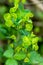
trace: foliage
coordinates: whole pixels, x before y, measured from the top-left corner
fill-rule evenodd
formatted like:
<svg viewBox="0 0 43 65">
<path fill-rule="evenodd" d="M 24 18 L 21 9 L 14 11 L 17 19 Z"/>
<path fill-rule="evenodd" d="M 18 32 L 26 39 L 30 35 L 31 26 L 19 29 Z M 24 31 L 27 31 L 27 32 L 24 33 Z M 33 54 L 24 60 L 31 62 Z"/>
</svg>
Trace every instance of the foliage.
<svg viewBox="0 0 43 65">
<path fill-rule="evenodd" d="M 33 14 L 32 14 L 30 10 L 29 12 L 29 10 L 24 8 L 24 6 L 25 0 L 14 0 L 14 7 L 10 8 L 9 13 L 6 13 L 4 16 L 4 20 L 6 21 L 2 24 L 0 24 L 0 39 L 7 39 L 7 44 L 8 42 L 6 50 L 4 51 L 3 56 L 5 59 L 6 60 L 5 65 L 20 65 L 18 64 L 22 65 L 20 64 L 25 65 L 23 64 L 28 63 L 28 65 L 30 64 L 34 64 L 38 63 L 40 65 L 42 64 L 43 65 L 43 61 L 41 61 L 42 58 L 40 56 L 36 51 L 38 50 L 38 44 L 37 43 L 39 39 L 36 35 L 35 36 L 32 30 L 33 28 L 33 24 L 31 18 L 32 16 L 33 18 Z M 40 57 L 40 61 L 39 59 Z"/>
</svg>

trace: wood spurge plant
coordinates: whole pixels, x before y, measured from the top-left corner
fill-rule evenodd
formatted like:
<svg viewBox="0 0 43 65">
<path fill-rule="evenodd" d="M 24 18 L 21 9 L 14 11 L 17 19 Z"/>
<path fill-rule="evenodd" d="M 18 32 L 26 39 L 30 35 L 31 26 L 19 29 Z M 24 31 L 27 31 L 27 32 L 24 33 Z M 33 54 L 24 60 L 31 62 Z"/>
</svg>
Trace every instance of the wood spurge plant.
<svg viewBox="0 0 43 65">
<path fill-rule="evenodd" d="M 33 28 L 33 24 L 31 18 L 32 16 L 33 18 L 33 15 L 31 11 L 27 9 L 24 8 L 24 3 L 25 5 L 26 0 L 14 0 L 14 7 L 10 8 L 9 13 L 6 13 L 4 16 L 4 20 L 6 21 L 2 24 L 0 24 L 0 35 L 3 35 L 1 36 L 0 37 L 0 39 L 3 39 L 1 40 L 6 39 L 7 40 L 6 44 L 7 43 L 6 49 L 3 53 L 3 56 L 5 60 L 4 63 L 6 65 L 36 65 L 34 64 L 38 65 L 36 64 L 41 65 L 43 65 L 43 60 L 41 56 L 37 53 L 38 48 L 39 48 L 37 43 L 39 39 L 33 32 L 32 30 Z"/>
</svg>

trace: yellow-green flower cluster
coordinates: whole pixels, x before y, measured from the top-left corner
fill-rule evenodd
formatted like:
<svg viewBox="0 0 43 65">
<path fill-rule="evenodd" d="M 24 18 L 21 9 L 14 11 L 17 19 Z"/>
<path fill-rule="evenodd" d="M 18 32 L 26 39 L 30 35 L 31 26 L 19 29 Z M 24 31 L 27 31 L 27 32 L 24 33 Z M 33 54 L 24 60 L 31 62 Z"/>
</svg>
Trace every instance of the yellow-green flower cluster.
<svg viewBox="0 0 43 65">
<path fill-rule="evenodd" d="M 16 36 L 15 35 L 11 35 L 13 36 L 10 36 L 10 38 L 16 40 Z"/>
<path fill-rule="evenodd" d="M 14 0 L 14 7 L 10 8 L 10 9 L 9 13 L 5 14 L 4 18 L 6 22 L 5 23 L 6 27 L 8 31 L 8 36 L 9 34 L 8 38 L 9 36 L 11 44 L 10 42 L 9 44 L 12 49 L 13 47 L 14 53 L 14 59 L 19 60 L 24 60 L 24 62 L 29 62 L 30 52 L 34 50 L 37 51 L 38 49 L 38 44 L 37 43 L 39 39 L 39 38 L 35 36 L 37 35 L 34 35 L 33 31 L 32 33 L 33 26 L 32 22 L 30 18 L 34 16 L 33 15 L 30 11 L 29 13 L 29 10 L 23 8 L 25 7 L 21 6 L 24 4 L 25 0 Z M 20 54 L 20 58 L 19 56 Z M 20 1 L 21 1 L 21 2 L 20 3 Z M 22 53 L 23 53 L 23 54 L 22 55 Z"/>
<path fill-rule="evenodd" d="M 15 52 L 20 52 L 21 48 L 22 47 L 18 46 L 15 48 Z"/>
<path fill-rule="evenodd" d="M 23 41 L 22 45 L 23 47 L 27 47 L 31 45 L 31 39 L 29 37 L 25 36 L 23 37 Z"/>
<path fill-rule="evenodd" d="M 11 15 L 12 14 L 8 13 L 4 15 L 4 18 L 6 22 L 5 21 L 5 25 L 8 27 L 12 27 L 10 26 L 14 27 L 14 25 L 11 19 Z"/>
<path fill-rule="evenodd" d="M 39 38 L 37 37 L 33 38 L 32 39 L 32 46 L 33 44 L 32 48 L 37 51 L 39 47 L 38 46 L 37 42 L 39 41 Z"/>
<path fill-rule="evenodd" d="M 26 33 L 28 32 L 27 36 L 26 35 L 23 35 L 23 37 L 21 37 L 22 38 L 21 46 L 18 45 L 17 47 L 15 47 L 15 52 L 20 52 L 21 50 L 25 52 L 27 52 L 27 49 L 25 49 L 32 45 L 32 48 L 33 50 L 38 50 L 38 45 L 37 45 L 38 40 L 40 39 L 34 35 L 33 32 L 31 33 L 33 27 L 32 21 L 30 20 L 30 17 L 33 17 L 33 14 L 27 10 L 25 10 L 23 9 L 22 11 L 21 8 L 19 8 L 19 3 L 20 3 L 20 1 L 23 3 L 25 2 L 25 0 L 14 0 L 14 7 L 10 8 L 10 10 L 9 13 L 5 14 L 4 18 L 6 22 L 5 22 L 5 24 L 7 27 L 10 27 L 10 28 L 13 27 L 15 29 L 16 28 L 17 32 L 16 34 L 13 34 L 9 37 L 15 41 L 16 41 L 17 44 L 18 39 L 19 38 L 20 41 L 20 38 L 18 37 L 18 35 L 17 35 L 17 37 L 15 35 L 18 34 L 20 32 L 20 30 L 22 30 L 21 32 L 23 31 L 24 34 L 25 34 L 25 31 L 26 31 Z M 10 44 L 10 46 L 13 48 L 13 44 Z M 29 59 L 26 56 L 25 61 Z M 24 31 L 24 30 L 26 30 Z M 21 33 L 20 34 L 21 35 Z M 23 46 L 21 47 L 21 46 Z M 15 31 L 15 30 L 14 31 Z M 19 31 L 19 32 L 18 32 Z M 29 34 L 30 33 L 30 34 Z M 18 42 L 19 43 L 19 42 Z"/>
<path fill-rule="evenodd" d="M 26 24 L 26 30 L 28 31 L 32 31 L 33 25 L 29 23 L 30 24 Z"/>
<path fill-rule="evenodd" d="M 24 35 L 23 40 L 22 46 L 24 47 L 28 47 L 32 45 L 32 49 L 34 50 L 38 50 L 38 44 L 37 43 L 39 39 L 38 37 L 31 37 L 25 36 Z"/>
</svg>

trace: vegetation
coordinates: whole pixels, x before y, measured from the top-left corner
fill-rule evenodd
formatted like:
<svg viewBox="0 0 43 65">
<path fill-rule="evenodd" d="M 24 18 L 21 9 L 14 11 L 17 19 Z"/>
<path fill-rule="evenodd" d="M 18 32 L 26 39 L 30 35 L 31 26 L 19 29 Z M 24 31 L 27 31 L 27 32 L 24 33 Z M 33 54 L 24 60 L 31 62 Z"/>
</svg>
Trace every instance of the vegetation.
<svg viewBox="0 0 43 65">
<path fill-rule="evenodd" d="M 4 14 L 4 23 L 0 23 L 0 40 L 6 40 L 7 45 L 5 46 L 3 47 L 5 47 L 3 51 L 3 49 L 0 45 L 0 63 L 4 63 L 6 65 L 43 65 L 43 59 L 40 55 L 39 53 L 38 55 L 38 51 L 37 53 L 39 46 L 38 48 L 38 44 L 37 44 L 39 40 L 39 37 L 38 37 L 34 34 L 32 30 L 33 30 L 33 23 L 31 19 L 33 16 L 32 12 L 29 10 L 24 8 L 24 5 L 26 1 L 24 0 L 14 0 L 14 7 L 10 8 L 9 13 Z M 2 60 L 3 58 L 3 62 Z"/>
</svg>

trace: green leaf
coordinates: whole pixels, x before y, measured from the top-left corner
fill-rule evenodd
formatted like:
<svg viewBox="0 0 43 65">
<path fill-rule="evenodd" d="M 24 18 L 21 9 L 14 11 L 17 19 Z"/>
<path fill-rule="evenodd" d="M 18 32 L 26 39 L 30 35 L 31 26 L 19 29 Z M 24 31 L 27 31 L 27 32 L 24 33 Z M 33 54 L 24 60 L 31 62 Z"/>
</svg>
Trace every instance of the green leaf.
<svg viewBox="0 0 43 65">
<path fill-rule="evenodd" d="M 32 65 L 28 63 L 27 63 L 23 63 L 23 65 Z"/>
<path fill-rule="evenodd" d="M 8 9 L 4 6 L 0 6 L 0 15 L 4 15 L 7 10 Z"/>
<path fill-rule="evenodd" d="M 0 47 L 0 59 L 2 57 L 3 53 L 3 48 Z"/>
<path fill-rule="evenodd" d="M 24 7 L 22 3 L 19 4 L 19 9 L 23 11 L 24 9 Z"/>
<path fill-rule="evenodd" d="M 41 65 L 43 65 L 43 63 L 38 64 Z"/>
<path fill-rule="evenodd" d="M 30 63 L 33 64 L 39 64 L 43 63 L 43 58 L 40 56 L 41 55 L 34 51 L 30 53 Z"/>
<path fill-rule="evenodd" d="M 15 59 L 18 60 L 23 60 L 26 56 L 26 54 L 22 52 L 18 53 L 17 52 L 14 56 Z"/>
<path fill-rule="evenodd" d="M 6 65 L 18 65 L 17 61 L 13 59 L 8 59 L 5 64 Z"/>
<path fill-rule="evenodd" d="M 3 28 L 0 28 L 0 31 L 5 34 L 8 32 Z"/>
<path fill-rule="evenodd" d="M 3 33 L 1 31 L 0 34 L 0 40 L 3 39 L 5 39 L 5 37 Z"/>
<path fill-rule="evenodd" d="M 14 53 L 13 49 L 9 48 L 11 49 L 9 49 L 4 52 L 4 56 L 8 58 L 12 58 L 13 57 L 13 53 Z"/>
</svg>

